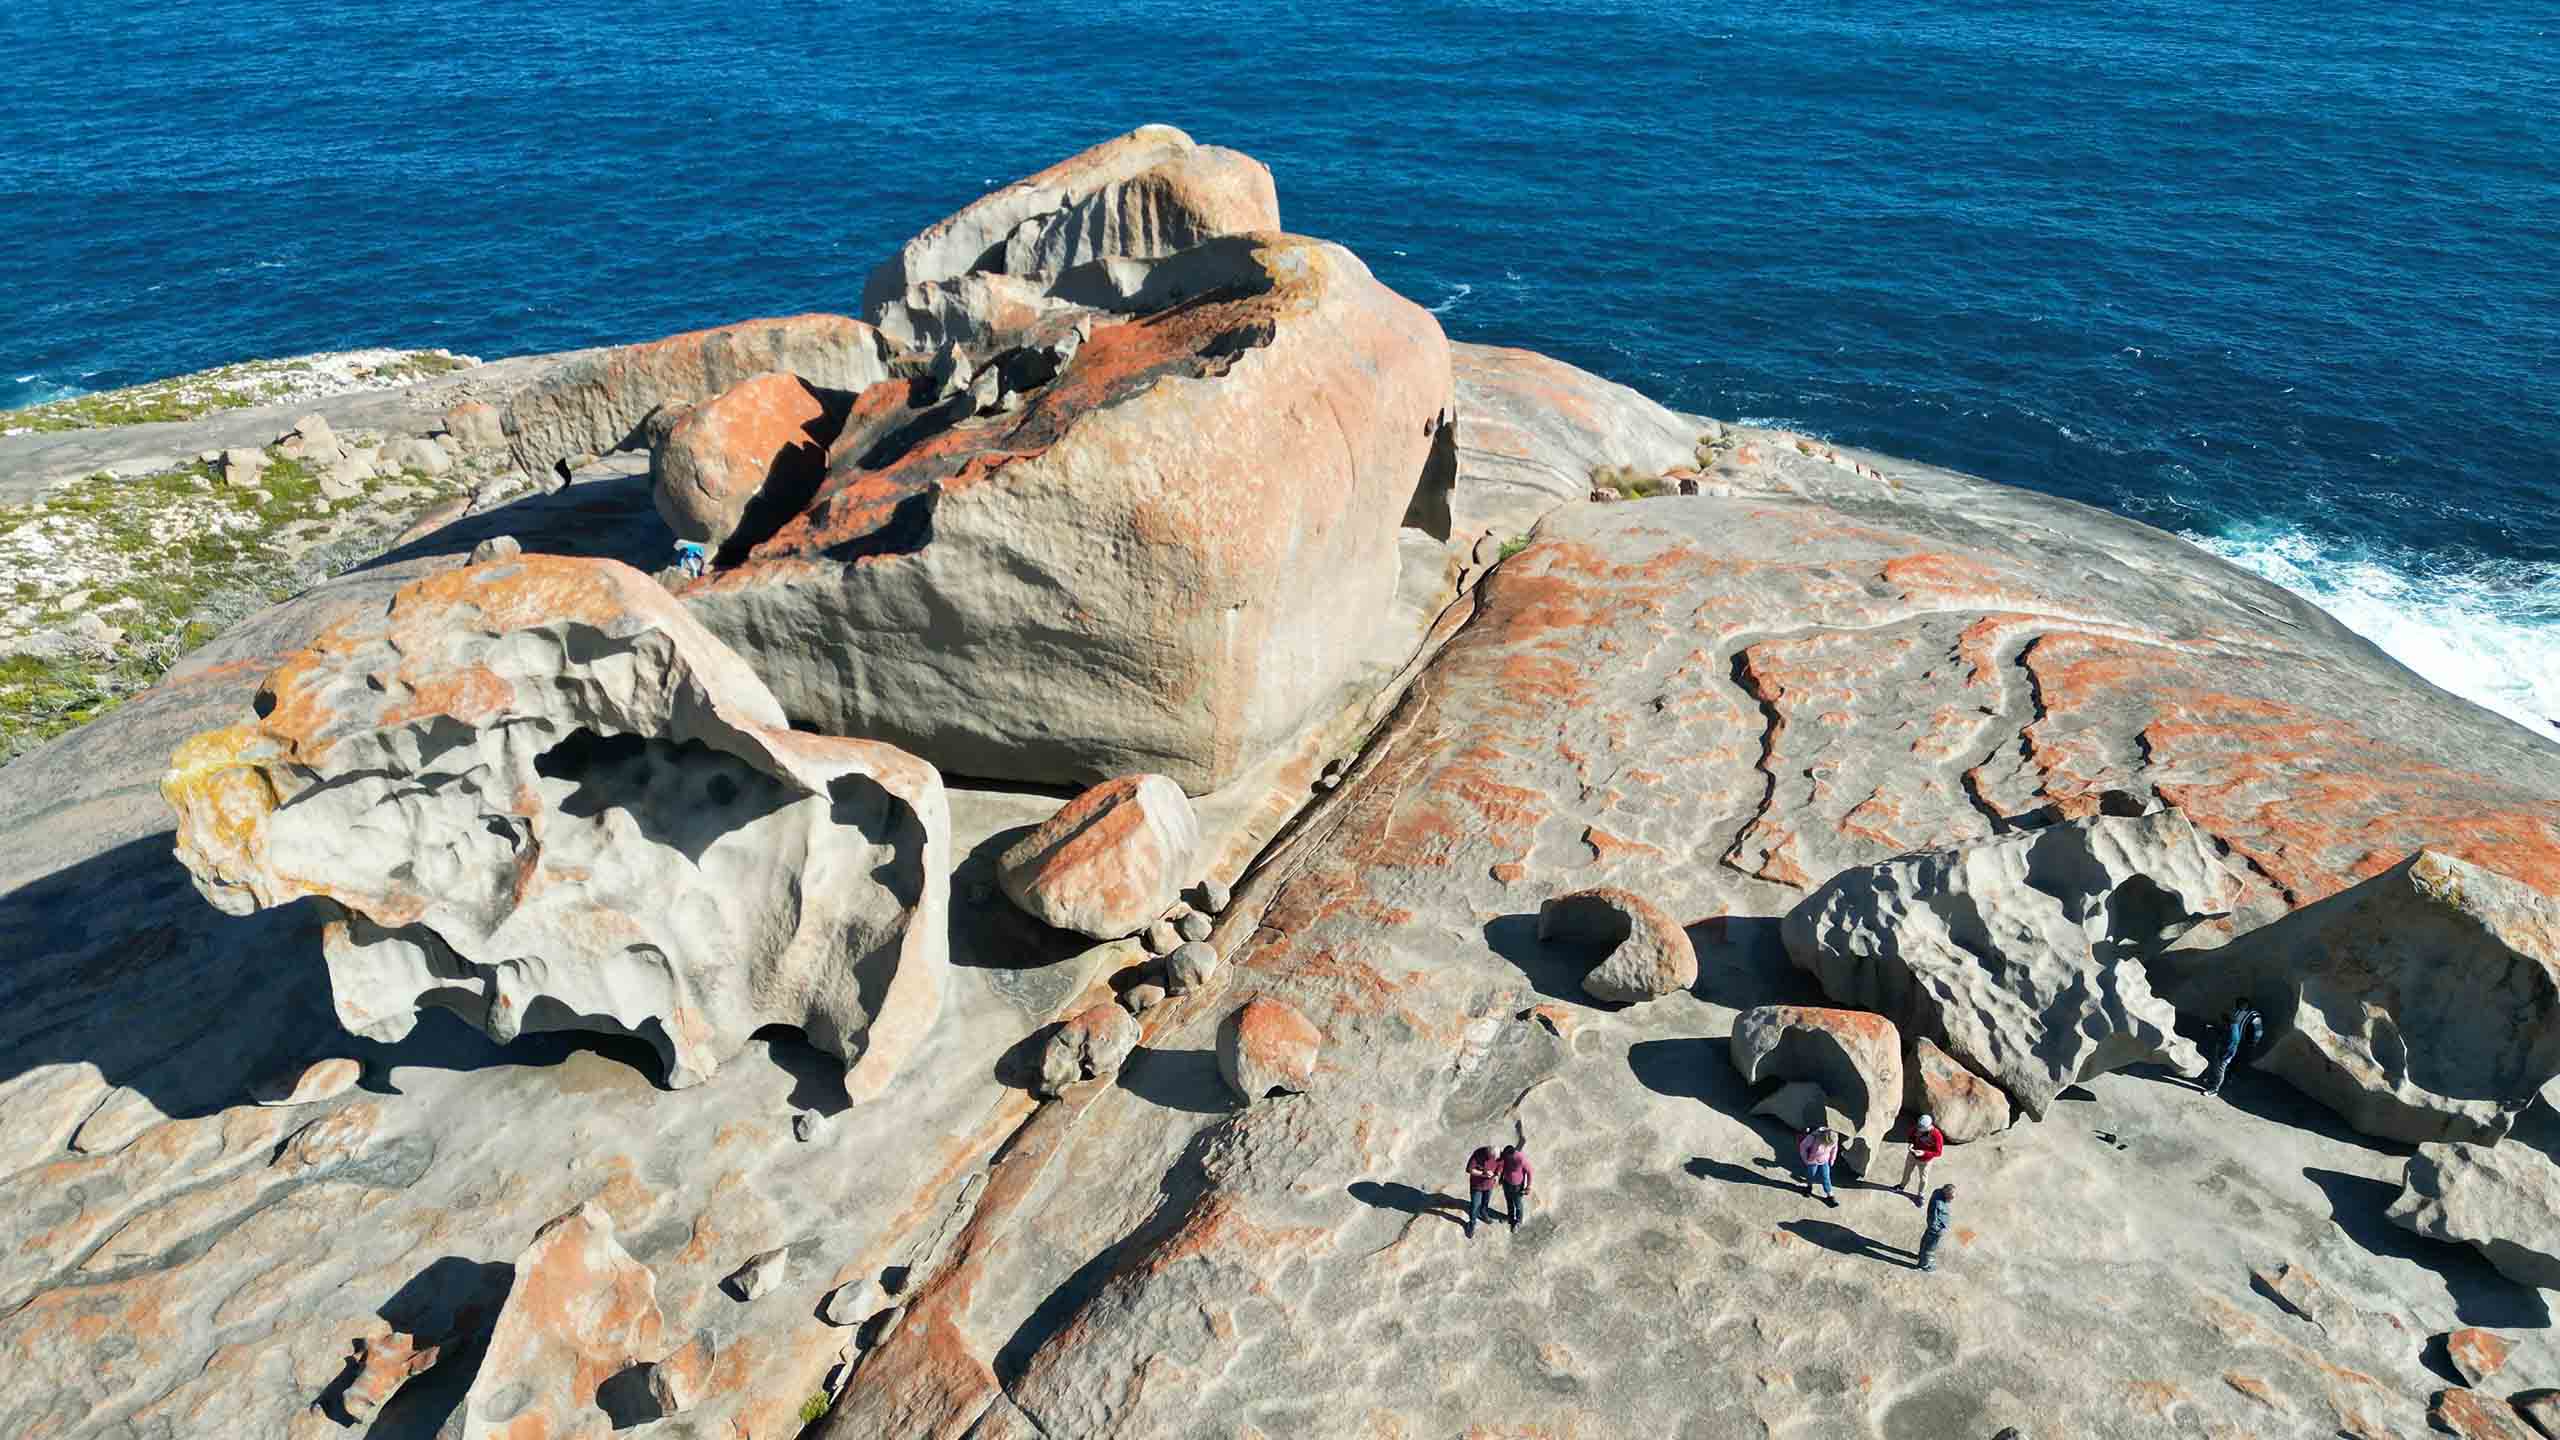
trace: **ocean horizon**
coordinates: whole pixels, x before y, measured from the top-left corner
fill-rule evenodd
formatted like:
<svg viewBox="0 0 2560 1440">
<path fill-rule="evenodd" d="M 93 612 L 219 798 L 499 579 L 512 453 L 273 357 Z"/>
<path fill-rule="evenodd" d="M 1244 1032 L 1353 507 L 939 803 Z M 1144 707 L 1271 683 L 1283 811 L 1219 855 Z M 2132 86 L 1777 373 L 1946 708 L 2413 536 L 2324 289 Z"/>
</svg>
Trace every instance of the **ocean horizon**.
<svg viewBox="0 0 2560 1440">
<path fill-rule="evenodd" d="M 440 346 L 490 357 L 637 340 L 759 314 L 856 309 L 865 274 L 906 236 L 986 190 L 1139 123 L 1168 122 L 1269 164 L 1289 228 L 1343 242 L 1462 340 L 1534 347 L 1701 414 L 1788 427 L 2100 506 L 2177 533 L 2316 602 L 2433 682 L 2551 737 L 2560 709 L 2560 490 L 2560 28 L 2533 15 L 2346 4 L 1908 5 L 1883 15 L 1824 5 L 1574 3 L 1530 12 L 1437 0 L 1380 20 L 1309 6 L 1115 3 L 1042 14 L 967 2 L 927 14 L 832 6 L 655 13 L 574 0 L 542 7 L 397 3 L 311 15 L 218 0 L 90 13 L 37 5 L 0 13 L 18 81 L 0 94 L 0 246 L 11 298 L 0 310 L 0 408 L 133 383 L 241 359 L 373 345 Z"/>
</svg>

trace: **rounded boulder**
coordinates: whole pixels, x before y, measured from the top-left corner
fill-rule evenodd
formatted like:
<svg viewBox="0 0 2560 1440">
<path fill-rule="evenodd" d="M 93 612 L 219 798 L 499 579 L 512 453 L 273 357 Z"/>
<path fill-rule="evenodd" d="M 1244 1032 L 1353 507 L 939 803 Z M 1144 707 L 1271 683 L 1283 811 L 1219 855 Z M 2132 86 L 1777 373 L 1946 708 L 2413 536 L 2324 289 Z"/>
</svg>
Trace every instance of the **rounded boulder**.
<svg viewBox="0 0 2560 1440">
<path fill-rule="evenodd" d="M 1230 1015 L 1220 1028 L 1216 1053 L 1222 1075 L 1237 1094 L 1249 1102 L 1282 1093 L 1301 1093 L 1310 1088 L 1323 1037 L 1313 1022 L 1291 1004 L 1264 995 L 1247 1002 Z"/>
<path fill-rule="evenodd" d="M 1174 781 L 1158 774 L 1120 776 L 1088 789 L 1003 853 L 997 870 L 1002 890 L 1019 908 L 1048 924 L 1104 941 L 1144 931 L 1176 902 L 1183 877 L 1189 873 L 1201 842 L 1200 827 L 1188 797 Z"/>
<path fill-rule="evenodd" d="M 677 536 L 718 548 L 732 536 L 760 497 L 793 510 L 824 474 L 827 450 L 849 411 L 850 396 L 818 389 L 793 374 L 766 370 L 683 412 L 651 455 L 653 500 L 660 516 Z"/>
<path fill-rule="evenodd" d="M 1131 1013 L 1112 1001 L 1091 1006 L 1064 1023 L 1050 1041 L 1043 1055 L 1039 1093 L 1057 1097 L 1073 1085 L 1114 1075 L 1135 1048 L 1141 1034 Z"/>
</svg>

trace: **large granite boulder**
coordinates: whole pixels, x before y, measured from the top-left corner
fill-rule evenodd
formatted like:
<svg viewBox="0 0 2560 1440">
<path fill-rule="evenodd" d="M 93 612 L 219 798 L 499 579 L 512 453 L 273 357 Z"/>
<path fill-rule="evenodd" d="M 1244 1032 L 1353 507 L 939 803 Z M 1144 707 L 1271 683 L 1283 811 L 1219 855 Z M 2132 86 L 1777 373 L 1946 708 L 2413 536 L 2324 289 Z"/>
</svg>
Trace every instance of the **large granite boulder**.
<svg viewBox="0 0 2560 1440">
<path fill-rule="evenodd" d="M 998 882 L 1015 905 L 1047 924 L 1103 940 L 1118 939 L 1148 928 L 1175 904 L 1199 855 L 1202 833 L 1192 803 L 1177 784 L 1162 775 L 1123 776 L 1087 789 L 1011 846 L 999 857 Z"/>
<path fill-rule="evenodd" d="M 2560 1291 L 2560 1164 L 2538 1149 L 2513 1141 L 2496 1144 L 2437 1142 L 2423 1144 L 2406 1165 L 2403 1191 L 2388 1211 L 2390 1220 L 2420 1236 L 2472 1245 L 2501 1273 L 2520 1284 Z"/>
<path fill-rule="evenodd" d="M 457 1440 L 515 1440 L 534 1435 L 550 1440 L 607 1440 L 616 1421 L 597 1401 L 604 1383 L 659 1352 L 663 1323 L 653 1272 L 624 1251 L 609 1212 L 588 1202 L 544 1225 L 516 1260 L 513 1283 L 469 1392 L 446 1430 Z"/>
<path fill-rule="evenodd" d="M 1996 1085 L 1975 1074 L 1926 1037 L 1913 1037 L 1904 1068 L 1906 1082 L 1904 1109 L 1919 1115 L 1928 1115 L 1950 1144 L 1970 1142 L 2008 1129 L 2014 1114 L 2007 1096 Z"/>
<path fill-rule="evenodd" d="M 525 1031 L 583 1029 L 637 1035 L 658 1049 L 674 1086 L 701 1081 L 764 1024 L 791 1024 L 849 1064 L 847 1092 L 858 1100 L 878 1092 L 931 1026 L 945 981 L 949 827 L 942 783 L 932 767 L 888 745 L 795 733 L 754 675 L 649 578 L 611 561 L 532 556 L 435 574 L 401 589 L 383 610 L 345 622 L 274 672 L 260 692 L 258 720 L 196 736 L 179 747 L 161 788 L 179 815 L 179 854 L 208 900 L 234 916 L 308 897 L 328 919 L 324 943 L 338 1018 L 352 1033 L 387 1041 L 406 1035 L 423 1005 L 451 1009 L 502 1041 Z"/>
<path fill-rule="evenodd" d="M 1844 871 L 1788 913 L 1781 928 L 1788 953 L 1836 1002 L 1881 1011 L 2002 1087 L 2017 1108 L 2040 1120 L 2059 1091 L 2099 1073 L 2155 1059 L 2192 1074 L 2205 1064 L 2196 1047 L 2176 1034 L 2176 1012 L 2152 992 L 2143 962 L 2199 923 L 2229 911 L 2234 883 L 2209 845 L 2180 814 L 2164 812 L 2141 816 L 2100 816 Z"/>
<path fill-rule="evenodd" d="M 823 478 L 828 450 L 842 429 L 855 397 L 845 392 L 823 389 L 795 375 L 769 370 L 752 376 L 697 406 L 679 412 L 651 453 L 651 478 L 655 508 L 676 535 L 718 550 L 755 512 L 765 517 L 767 529 L 796 513 Z"/>
<path fill-rule="evenodd" d="M 1203 146 L 1171 126 L 1149 125 L 1105 141 L 977 200 L 919 233 L 870 275 L 861 298 L 864 315 L 878 319 L 921 287 L 984 271 L 1023 277 L 1048 277 L 1081 262 L 1108 257 L 1148 258 L 1174 253 L 1216 236 L 1280 228 L 1276 195 L 1269 169 L 1240 152 Z"/>
<path fill-rule="evenodd" d="M 667 424 L 676 408 L 699 404 L 764 371 L 786 372 L 822 388 L 855 392 L 887 378 L 891 347 L 873 326 L 841 315 L 807 314 L 747 321 L 572 356 L 517 390 L 509 400 L 504 424 L 515 464 L 536 482 L 559 479 L 580 459 L 645 445 L 650 424 Z"/>
<path fill-rule="evenodd" d="M 1813 1083 L 1848 1122 L 1841 1160 L 1850 1170 L 1868 1171 L 1901 1110 L 1904 1092 L 1902 1036 L 1895 1025 L 1882 1015 L 1859 1011 L 1795 1006 L 1762 1006 L 1738 1016 L 1729 1043 L 1730 1060 L 1747 1083 L 1775 1079 Z"/>
<path fill-rule="evenodd" d="M 1634 1003 L 1685 990 L 1696 983 L 1699 969 L 1693 945 L 1682 928 L 1648 900 L 1615 887 L 1599 887 L 1549 899 L 1539 909 L 1537 931 L 1539 940 L 1597 947 L 1600 957 L 1582 981 L 1584 992 L 1607 1003 Z"/>
<path fill-rule="evenodd" d="M 994 415 L 967 407 L 836 461 L 812 505 L 739 562 L 685 590 L 694 614 L 747 657 L 796 721 L 826 732 L 877 736 L 969 776 L 1061 784 L 1151 770 L 1204 794 L 1340 705 L 1397 590 L 1399 533 L 1449 404 L 1448 348 L 1432 315 L 1380 285 L 1346 250 L 1293 236 L 1221 239 L 1159 266 L 1200 286 L 1187 304 L 1093 327 L 1061 372 Z"/>
<path fill-rule="evenodd" d="M 2560 1070 L 2560 903 L 2505 875 L 2433 850 L 2420 850 L 2383 872 L 2195 960 L 2211 962 L 2210 983 L 2248 988 L 2268 1016 L 2271 1039 L 2257 1064 L 2325 1103 L 2363 1133 L 2406 1142 L 2498 1139 Z"/>
</svg>

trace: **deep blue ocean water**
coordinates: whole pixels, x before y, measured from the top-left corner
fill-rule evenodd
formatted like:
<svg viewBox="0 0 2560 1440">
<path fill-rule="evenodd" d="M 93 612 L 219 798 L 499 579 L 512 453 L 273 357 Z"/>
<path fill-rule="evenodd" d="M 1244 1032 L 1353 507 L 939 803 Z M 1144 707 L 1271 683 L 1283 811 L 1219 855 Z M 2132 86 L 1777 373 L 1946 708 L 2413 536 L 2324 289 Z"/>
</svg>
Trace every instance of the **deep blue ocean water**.
<svg viewBox="0 0 2560 1440">
<path fill-rule="evenodd" d="M 1142 121 L 1166 121 L 1269 162 L 1290 228 L 1343 241 L 1463 339 L 1530 344 L 1702 413 L 1773 421 L 2106 506 L 2182 533 L 2317 599 L 2435 681 L 2543 728 L 2560 712 L 2560 6 L 2355 0 L 1905 0 L 1901 3 L 1410 3 L 1387 12 L 1225 0 L 658 7 L 584 0 L 287 6 L 264 0 L 123 4 L 18 0 L 0 22 L 0 407 L 258 356 L 375 344 L 440 345 L 487 356 L 635 339 L 756 314 L 855 307 L 866 271 L 908 234 L 986 189 Z"/>
</svg>

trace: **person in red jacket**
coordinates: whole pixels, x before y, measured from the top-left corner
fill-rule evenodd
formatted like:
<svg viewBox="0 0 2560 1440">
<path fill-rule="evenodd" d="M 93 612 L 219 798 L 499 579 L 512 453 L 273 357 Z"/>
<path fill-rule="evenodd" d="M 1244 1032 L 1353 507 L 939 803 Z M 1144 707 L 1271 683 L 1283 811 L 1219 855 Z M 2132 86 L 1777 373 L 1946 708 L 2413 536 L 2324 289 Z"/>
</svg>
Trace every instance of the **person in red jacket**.
<svg viewBox="0 0 2560 1440">
<path fill-rule="evenodd" d="M 1905 1170 L 1896 1190 L 1910 1189 L 1915 1206 L 1921 1204 L 1927 1192 L 1927 1178 L 1931 1164 L 1945 1152 L 1945 1138 L 1942 1131 L 1935 1126 L 1933 1116 L 1924 1113 L 1918 1119 L 1911 1134 Z M 1911 1188 L 1916 1176 L 1918 1188 Z"/>
<path fill-rule="evenodd" d="M 1505 1193 L 1508 1223 L 1515 1232 L 1524 1217 L 1525 1197 L 1532 1181 L 1532 1168 L 1524 1152 L 1516 1146 L 1505 1146 L 1498 1158 L 1498 1178 Z"/>
<path fill-rule="evenodd" d="M 1477 1224 L 1488 1217 L 1491 1193 L 1501 1169 L 1501 1163 L 1491 1146 L 1479 1146 L 1466 1161 L 1466 1173 L 1469 1184 L 1470 1200 L 1465 1229 L 1468 1238 L 1473 1239 Z"/>
</svg>

